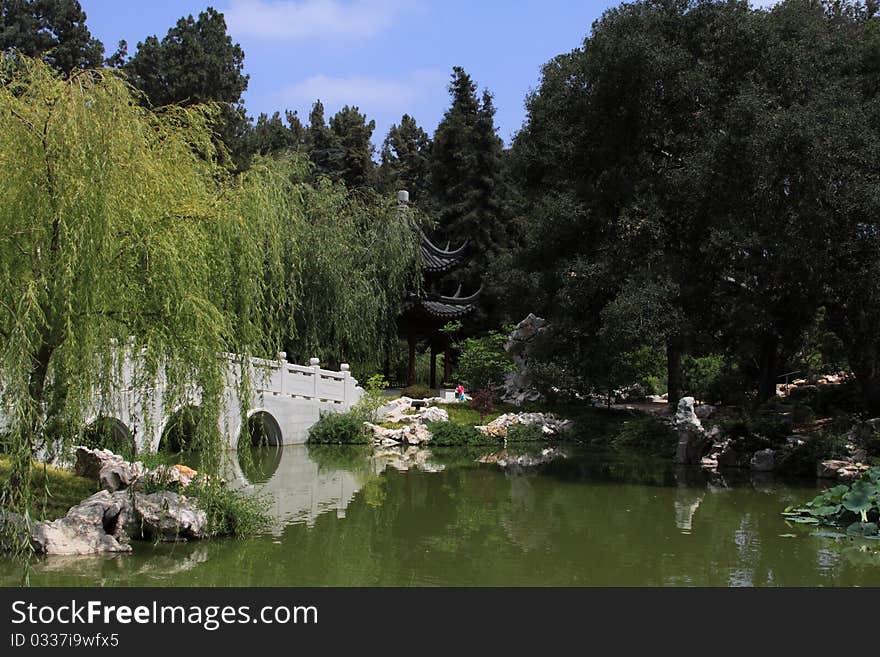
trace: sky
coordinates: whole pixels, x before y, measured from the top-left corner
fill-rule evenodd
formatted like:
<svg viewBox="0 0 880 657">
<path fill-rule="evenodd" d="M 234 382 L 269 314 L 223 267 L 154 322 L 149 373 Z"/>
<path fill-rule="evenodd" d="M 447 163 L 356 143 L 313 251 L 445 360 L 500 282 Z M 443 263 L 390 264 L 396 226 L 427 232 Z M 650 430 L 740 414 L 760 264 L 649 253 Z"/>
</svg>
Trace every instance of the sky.
<svg viewBox="0 0 880 657">
<path fill-rule="evenodd" d="M 138 42 L 153 34 L 161 39 L 181 16 L 196 15 L 210 5 L 225 15 L 229 34 L 245 51 L 244 70 L 251 77 L 244 98 L 249 116 L 295 109 L 305 123 L 314 100 L 321 98 L 327 118 L 347 104 L 356 106 L 377 124 L 372 138 L 378 149 L 391 125 L 407 112 L 429 133 L 433 133 L 449 104 L 447 86 L 453 66 L 463 66 L 481 90 L 487 87 L 494 96 L 498 134 L 508 144 L 525 119 L 524 101 L 529 91 L 539 86 L 541 66 L 551 58 L 580 46 L 604 10 L 619 3 L 608 0 L 339 0 L 80 0 L 90 32 L 104 43 L 107 56 L 113 53 L 119 40 L 126 40 L 132 55 Z M 773 0 L 756 0 L 756 4 L 765 5 Z"/>
</svg>

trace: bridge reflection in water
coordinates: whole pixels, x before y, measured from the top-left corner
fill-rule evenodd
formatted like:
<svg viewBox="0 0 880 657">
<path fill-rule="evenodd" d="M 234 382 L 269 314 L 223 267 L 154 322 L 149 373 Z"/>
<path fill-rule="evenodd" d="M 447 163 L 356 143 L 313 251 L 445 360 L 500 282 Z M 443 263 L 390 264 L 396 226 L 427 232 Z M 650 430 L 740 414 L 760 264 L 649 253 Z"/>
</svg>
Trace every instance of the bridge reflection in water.
<svg viewBox="0 0 880 657">
<path fill-rule="evenodd" d="M 365 478 L 349 470 L 335 467 L 323 468 L 310 454 L 310 446 L 304 443 L 282 446 L 264 446 L 236 452 L 227 452 L 222 475 L 231 487 L 259 496 L 267 496 L 268 506 L 267 511 L 274 521 L 271 533 L 280 536 L 285 525 L 292 523 L 303 523 L 312 527 L 318 516 L 331 511 L 341 518 L 345 516 L 345 509 L 363 485 Z"/>
</svg>

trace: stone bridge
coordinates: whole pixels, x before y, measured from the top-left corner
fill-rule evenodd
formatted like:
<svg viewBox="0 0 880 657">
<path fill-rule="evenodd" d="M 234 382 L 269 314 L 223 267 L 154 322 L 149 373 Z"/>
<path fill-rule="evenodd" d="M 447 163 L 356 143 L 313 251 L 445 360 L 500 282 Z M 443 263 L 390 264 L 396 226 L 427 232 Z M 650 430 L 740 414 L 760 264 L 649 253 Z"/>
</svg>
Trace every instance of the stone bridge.
<svg viewBox="0 0 880 657">
<path fill-rule="evenodd" d="M 342 364 L 339 371 L 322 369 L 317 358 L 312 358 L 308 367 L 288 362 L 285 353 L 280 352 L 277 360 L 251 358 L 249 366 L 252 393 L 247 405 L 247 426 L 243 426 L 238 388 L 240 359 L 234 355 L 222 356 L 229 364 L 227 384 L 222 394 L 219 428 L 227 449 L 234 450 L 238 448 L 240 438 L 246 438 L 250 444 L 260 440 L 272 445 L 288 445 L 306 442 L 308 429 L 317 421 L 322 412 L 345 412 L 358 402 L 363 393 L 347 364 Z M 155 452 L 164 446 L 176 451 L 169 427 L 180 427 L 197 414 L 202 401 L 200 390 L 194 390 L 181 402 L 167 408 L 164 399 L 164 372 L 160 372 L 150 394 L 145 396 L 137 384 L 136 360 L 126 357 L 120 369 L 119 382 L 109 395 L 103 395 L 86 421 L 89 426 L 100 426 L 102 430 L 111 432 L 116 443 L 133 444 L 137 450 Z"/>
</svg>

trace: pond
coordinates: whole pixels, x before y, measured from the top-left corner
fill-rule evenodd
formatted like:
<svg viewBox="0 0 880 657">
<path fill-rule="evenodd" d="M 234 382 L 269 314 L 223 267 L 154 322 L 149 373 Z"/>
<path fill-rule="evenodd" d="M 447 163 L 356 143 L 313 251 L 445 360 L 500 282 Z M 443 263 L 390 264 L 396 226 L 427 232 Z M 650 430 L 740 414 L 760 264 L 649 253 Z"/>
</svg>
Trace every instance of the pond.
<svg viewBox="0 0 880 657">
<path fill-rule="evenodd" d="M 294 446 L 257 450 L 242 463 L 230 462 L 226 475 L 234 484 L 265 496 L 275 523 L 269 533 L 252 539 L 182 544 L 135 544 L 134 554 L 93 557 L 55 557 L 38 561 L 31 566 L 30 584 L 40 586 L 485 586 L 490 585 L 681 586 L 880 586 L 880 543 L 837 540 L 815 535 L 815 528 L 788 523 L 778 514 L 786 505 L 815 497 L 818 481 L 795 482 L 742 476 L 740 481 L 707 476 L 695 469 L 677 469 L 667 462 L 597 452 L 569 444 L 559 446 L 566 456 L 536 467 L 509 468 L 474 462 L 489 450 L 440 448 L 427 452 L 377 454 L 359 446 Z M 0 585 L 20 584 L 21 566 L 0 561 Z M 511 447 L 506 455 L 538 455 L 546 445 Z"/>
</svg>

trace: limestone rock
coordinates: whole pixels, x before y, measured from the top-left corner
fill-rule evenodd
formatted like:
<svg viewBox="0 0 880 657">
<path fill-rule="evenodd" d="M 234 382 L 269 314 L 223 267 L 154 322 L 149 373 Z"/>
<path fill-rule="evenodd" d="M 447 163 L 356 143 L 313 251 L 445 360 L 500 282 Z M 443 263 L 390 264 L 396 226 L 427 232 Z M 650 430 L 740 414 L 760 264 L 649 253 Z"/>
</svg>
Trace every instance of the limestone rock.
<svg viewBox="0 0 880 657">
<path fill-rule="evenodd" d="M 500 416 L 488 424 L 475 427 L 487 436 L 498 437 L 506 437 L 511 426 L 518 425 L 532 425 L 540 427 L 543 434 L 547 437 L 553 437 L 565 432 L 570 428 L 571 424 L 570 420 L 561 420 L 549 414 L 537 413 L 508 413 Z"/>
<path fill-rule="evenodd" d="M 673 423 L 678 435 L 678 443 L 676 447 L 675 463 L 682 465 L 689 465 L 700 464 L 703 456 L 711 442 L 694 410 L 694 397 L 683 397 L 678 404 Z M 718 465 L 722 465 L 719 459 Z"/>
<path fill-rule="evenodd" d="M 146 469 L 141 462 L 127 462 L 123 457 L 105 449 L 93 449 L 83 446 L 77 446 L 76 451 L 75 474 L 97 481 L 106 490 L 112 492 L 130 487 L 144 476 Z"/>
<path fill-rule="evenodd" d="M 143 536 L 149 540 L 174 541 L 205 538 L 207 529 L 207 517 L 204 511 L 198 508 L 192 500 L 173 492 L 163 491 L 150 494 L 136 493 L 134 507 L 143 529 Z"/>
<path fill-rule="evenodd" d="M 530 313 L 526 318 L 519 322 L 511 333 L 504 348 L 510 355 L 517 369 L 506 376 L 501 396 L 503 400 L 519 406 L 525 402 L 532 402 L 539 401 L 542 396 L 532 385 L 528 370 L 529 352 L 535 338 L 547 329 L 547 321 Z"/>
<path fill-rule="evenodd" d="M 817 477 L 825 479 L 834 479 L 840 482 L 852 482 L 870 469 L 868 465 L 854 462 L 847 460 L 827 460 L 820 462 L 817 466 Z"/>
<path fill-rule="evenodd" d="M 105 552 L 129 552 L 130 547 L 105 530 L 105 516 L 108 510 L 116 507 L 117 500 L 114 495 L 106 491 L 100 491 L 69 510 L 65 517 L 49 522 L 38 522 L 33 525 L 31 531 L 32 540 L 37 552 L 49 555 L 77 555 Z M 112 514 L 108 521 L 112 523 L 115 518 Z"/>
<path fill-rule="evenodd" d="M 429 406 L 420 410 L 417 415 L 420 421 L 427 423 L 428 422 L 439 422 L 437 421 L 445 422 L 449 420 L 449 416 L 447 410 L 433 406 Z"/>
</svg>

